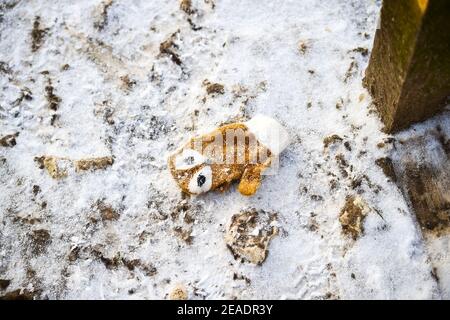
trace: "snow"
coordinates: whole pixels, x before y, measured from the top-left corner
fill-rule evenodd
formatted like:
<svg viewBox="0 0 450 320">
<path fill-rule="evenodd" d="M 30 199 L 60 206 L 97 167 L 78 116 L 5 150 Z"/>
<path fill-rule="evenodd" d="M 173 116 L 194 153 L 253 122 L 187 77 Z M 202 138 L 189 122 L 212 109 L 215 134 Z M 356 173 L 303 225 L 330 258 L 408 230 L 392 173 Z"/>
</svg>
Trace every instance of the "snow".
<svg viewBox="0 0 450 320">
<path fill-rule="evenodd" d="M 259 114 L 257 114 L 245 123 L 250 132 L 254 134 L 257 140 L 270 150 L 274 155 L 278 156 L 289 144 L 289 134 L 278 121 L 272 118 Z"/>
<path fill-rule="evenodd" d="M 387 137 L 371 105 L 370 97 L 361 84 L 368 58 L 353 49 L 371 48 L 381 1 L 266 1 L 198 0 L 191 3 L 196 12 L 189 17 L 174 0 L 111 2 L 103 30 L 95 27 L 95 21 L 102 21 L 103 1 L 21 1 L 4 10 L 0 27 L 0 59 L 12 69 L 10 74 L 0 73 L 0 136 L 20 132 L 14 148 L 0 148 L 0 279 L 11 279 L 10 289 L 22 288 L 41 290 L 39 297 L 66 299 L 166 299 L 174 284 L 184 284 L 191 299 L 269 298 L 302 299 L 391 299 L 448 297 L 450 281 L 439 287 L 431 274 L 432 267 L 427 245 L 399 188 L 385 177 L 374 161 L 393 152 L 389 147 L 377 148 Z M 292 142 L 280 156 L 280 165 L 276 174 L 265 177 L 255 197 L 241 196 L 235 186 L 223 193 L 212 192 L 184 200 L 167 167 L 167 157 L 193 134 L 202 134 L 228 121 L 245 121 L 259 113 L 277 119 L 288 131 Z M 281 233 L 270 242 L 268 259 L 260 266 L 235 261 L 225 245 L 224 230 L 232 215 L 247 207 L 277 212 Z M 32 160 L 45 154 L 73 159 L 114 156 L 114 164 L 106 169 L 72 174 L 62 180 L 53 179 Z M 356 242 L 342 235 L 338 217 L 347 195 L 360 193 L 372 209 L 364 222 L 365 232 Z M 104 258 L 139 259 L 143 265 L 156 267 L 156 274 L 149 275 L 142 266 L 130 270 L 123 262 L 109 268 L 92 252 L 100 252 Z M 48 230 L 52 240 L 40 254 L 32 253 L 30 235 L 38 229 Z M 30 35 L 36 15 L 48 31 L 39 50 L 32 52 Z M 102 222 L 94 209 L 99 199 L 120 213 L 120 219 Z M 49 110 L 45 90 L 50 80 L 61 103 L 56 111 Z M 173 38 L 172 49 L 183 63 L 176 64 L 169 54 L 160 54 L 160 43 Z M 224 85 L 224 94 L 208 95 L 203 84 L 207 80 Z M 345 140 L 324 149 L 323 139 L 335 133 Z M 179 227 L 192 233 L 192 243 L 185 243 L 174 230 Z M 17 102 L 26 87 L 32 92 L 32 100 Z M 72 262 L 68 256 L 77 247 L 81 252 Z M 233 280 L 233 274 L 244 275 L 252 281 Z M 344 169 L 336 158 L 339 154 L 349 164 Z M 38 218 L 35 224 L 24 222 L 23 216 Z M 444 271 L 450 265 L 447 258 L 440 261 Z M 352 187 L 353 180 L 362 179 L 359 187 Z M 196 220 L 187 224 L 186 213 Z M 41 188 L 37 194 L 32 193 L 35 185 Z M 197 28 L 190 27 L 188 17 Z M 305 43 L 304 53 L 298 46 Z M 414 130 L 402 134 L 415 135 Z"/>
</svg>

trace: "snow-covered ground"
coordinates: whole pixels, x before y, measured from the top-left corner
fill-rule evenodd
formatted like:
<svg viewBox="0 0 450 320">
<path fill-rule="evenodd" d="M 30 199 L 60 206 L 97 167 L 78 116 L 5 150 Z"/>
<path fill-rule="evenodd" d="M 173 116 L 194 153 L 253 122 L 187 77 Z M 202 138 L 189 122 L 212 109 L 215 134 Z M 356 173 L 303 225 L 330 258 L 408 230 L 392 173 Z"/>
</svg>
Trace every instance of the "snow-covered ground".
<svg viewBox="0 0 450 320">
<path fill-rule="evenodd" d="M 4 292 L 22 289 L 38 298 L 81 298 L 164 299 L 177 284 L 186 287 L 190 299 L 292 298 L 297 299 L 449 298 L 450 282 L 438 285 L 428 249 L 413 214 L 398 187 L 386 177 L 374 161 L 392 154 L 393 148 L 361 83 L 368 60 L 380 9 L 380 1 L 329 1 L 193 0 L 190 14 L 180 9 L 178 0 L 138 1 L 2 1 L 0 5 L 0 136 L 18 133 L 15 146 L 0 148 L 0 279 L 11 281 Z M 247 119 L 258 112 L 278 119 L 288 129 L 293 141 L 281 156 L 278 174 L 265 177 L 255 197 L 242 197 L 234 186 L 224 193 L 213 192 L 197 197 L 183 197 L 167 168 L 167 157 L 192 134 L 212 129 L 225 122 Z M 235 260 L 225 244 L 224 233 L 231 216 L 248 207 L 277 213 L 280 232 L 270 243 L 268 259 L 259 266 Z M 43 155 L 77 159 L 114 156 L 114 164 L 101 171 L 70 172 L 66 178 L 54 179 L 33 160 Z M 356 241 L 344 234 L 339 220 L 340 211 L 349 195 L 360 195 L 371 209 L 364 221 L 364 232 Z M 444 255 L 439 272 L 448 275 L 448 242 L 440 241 Z M 223 84 L 225 93 L 206 94 L 205 82 Z M 324 140 L 334 134 L 342 138 L 324 149 Z M 401 134 L 406 138 L 417 133 L 414 129 Z M 448 125 L 448 113 L 437 120 Z"/>
</svg>

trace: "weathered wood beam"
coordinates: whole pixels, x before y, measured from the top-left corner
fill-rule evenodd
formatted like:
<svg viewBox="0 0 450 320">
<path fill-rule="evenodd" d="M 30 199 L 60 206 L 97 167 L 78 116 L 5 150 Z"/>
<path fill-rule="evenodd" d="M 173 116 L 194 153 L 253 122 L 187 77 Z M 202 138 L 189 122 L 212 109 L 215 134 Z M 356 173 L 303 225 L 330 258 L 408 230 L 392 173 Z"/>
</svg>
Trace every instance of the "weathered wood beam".
<svg viewBox="0 0 450 320">
<path fill-rule="evenodd" d="M 380 28 L 376 31 L 373 48 L 363 83 L 368 89 L 378 110 L 385 127 L 385 132 L 395 132 L 403 129 L 416 122 L 421 121 L 435 114 L 443 109 L 450 94 L 450 0 L 384 0 L 381 12 Z"/>
</svg>

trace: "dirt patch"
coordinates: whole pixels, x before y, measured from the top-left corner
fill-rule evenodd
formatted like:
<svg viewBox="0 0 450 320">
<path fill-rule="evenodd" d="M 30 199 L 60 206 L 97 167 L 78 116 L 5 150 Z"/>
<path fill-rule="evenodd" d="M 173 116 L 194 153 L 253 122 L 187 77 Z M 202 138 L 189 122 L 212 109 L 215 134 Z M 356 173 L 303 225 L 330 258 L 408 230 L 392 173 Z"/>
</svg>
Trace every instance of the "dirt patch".
<svg viewBox="0 0 450 320">
<path fill-rule="evenodd" d="M 398 181 L 397 180 L 392 160 L 388 157 L 384 157 L 386 158 L 380 158 L 375 161 L 376 164 L 381 168 L 382 168 L 384 174 L 394 182 Z"/>
<path fill-rule="evenodd" d="M 347 70 L 346 74 L 345 72 L 344 83 L 346 83 L 350 80 L 349 79 L 356 75 L 356 73 L 358 69 L 358 65 L 356 61 L 354 59 L 350 64 L 348 69 Z"/>
<path fill-rule="evenodd" d="M 114 162 L 113 158 L 111 157 L 101 157 L 97 158 L 91 158 L 83 159 L 75 161 L 75 168 L 77 172 L 80 171 L 95 170 L 104 169 L 109 166 L 111 166 Z"/>
<path fill-rule="evenodd" d="M 0 279 L 0 290 L 6 290 L 10 284 L 11 282 L 10 280 L 2 279 Z"/>
<path fill-rule="evenodd" d="M 205 86 L 207 94 L 209 95 L 218 94 L 224 94 L 225 90 L 223 85 L 219 83 L 212 83 L 207 80 L 206 79 L 203 83 L 204 87 Z"/>
<path fill-rule="evenodd" d="M 44 253 L 51 241 L 51 237 L 49 231 L 44 229 L 39 229 L 31 232 L 29 236 L 32 244 L 31 246 L 34 254 L 39 254 Z"/>
<path fill-rule="evenodd" d="M 272 238 L 278 234 L 278 227 L 276 226 L 277 214 L 272 212 L 267 212 L 263 210 L 252 209 L 245 210 L 232 216 L 231 221 L 227 229 L 225 236 L 225 240 L 227 245 L 235 259 L 240 259 L 254 264 L 261 265 L 266 259 L 268 252 L 268 245 Z"/>
<path fill-rule="evenodd" d="M 1 138 L 0 139 L 0 146 L 5 147 L 14 147 L 16 144 L 16 137 L 18 137 L 19 133 L 15 133 L 13 134 L 7 135 Z"/>
<path fill-rule="evenodd" d="M 25 87 L 20 89 L 22 90 L 21 91 L 20 96 L 11 104 L 15 107 L 21 105 L 21 104 L 24 100 L 29 101 L 30 101 L 33 99 L 31 90 L 29 88 Z"/>
<path fill-rule="evenodd" d="M 178 226 L 173 229 L 176 236 L 182 240 L 189 245 L 192 244 L 193 238 L 192 234 L 191 236 L 192 230 L 191 228 L 185 228 Z"/>
<path fill-rule="evenodd" d="M 26 289 L 19 289 L 9 292 L 2 296 L 0 296 L 0 300 L 34 300 L 35 296 L 35 295 L 33 292 Z"/>
<path fill-rule="evenodd" d="M 39 16 L 36 16 L 34 21 L 33 23 L 33 27 L 31 33 L 32 42 L 31 47 L 32 52 L 35 52 L 41 47 L 45 37 L 47 35 L 49 28 L 42 28 L 41 25 L 41 21 Z"/>
<path fill-rule="evenodd" d="M 139 259 L 134 259 L 130 260 L 123 258 L 122 259 L 122 263 L 126 266 L 128 270 L 133 271 L 137 269 L 141 270 L 146 276 L 154 276 L 157 272 L 156 268 L 153 265 L 147 264 L 143 262 Z"/>
<path fill-rule="evenodd" d="M 160 44 L 160 54 L 163 55 L 168 55 L 174 63 L 180 66 L 182 65 L 182 62 L 180 58 L 178 53 L 175 51 L 179 48 L 178 47 L 175 43 L 176 38 L 179 32 L 179 29 L 178 31 L 174 33 L 166 40 Z"/>
<path fill-rule="evenodd" d="M 101 31 L 107 26 L 108 22 L 108 11 L 113 3 L 113 1 L 111 0 L 106 0 L 108 1 L 104 1 L 101 5 L 100 12 L 100 14 L 97 20 L 97 21 L 94 22 L 94 28 L 98 30 L 99 31 Z"/>
<path fill-rule="evenodd" d="M 351 145 L 349 141 L 345 141 L 344 143 L 344 147 L 350 152 L 352 151 L 352 149 Z"/>
<path fill-rule="evenodd" d="M 447 137 L 440 126 L 438 125 L 436 129 L 436 133 L 435 135 L 439 141 L 442 146 L 443 149 L 447 156 L 450 157 L 450 138 L 447 138 Z"/>
<path fill-rule="evenodd" d="M 109 221 L 118 220 L 120 217 L 120 215 L 117 210 L 116 210 L 110 205 L 104 202 L 104 200 L 100 200 L 96 202 L 94 206 L 94 210 L 97 211 L 102 221 Z"/>
<path fill-rule="evenodd" d="M 190 15 L 190 14 L 194 13 L 194 10 L 192 8 L 192 4 L 191 0 L 181 0 L 180 3 L 180 9 L 186 13 Z"/>
<path fill-rule="evenodd" d="M 61 98 L 55 94 L 55 90 L 52 84 L 52 83 L 51 79 L 48 79 L 48 82 L 46 86 L 45 87 L 45 97 L 48 103 L 48 106 L 51 110 L 56 111 L 58 110 L 60 102 L 61 102 Z"/>
<path fill-rule="evenodd" d="M 123 76 L 121 76 L 120 79 L 122 83 L 121 88 L 125 91 L 130 91 L 135 87 L 137 83 L 136 80 L 130 79 L 131 78 L 127 75 Z"/>
<path fill-rule="evenodd" d="M 361 197 L 357 196 L 348 196 L 344 206 L 341 210 L 339 217 L 340 222 L 342 227 L 342 231 L 345 235 L 351 237 L 354 241 L 363 234 L 364 230 L 363 223 L 366 216 L 370 210 L 367 204 Z"/>
<path fill-rule="evenodd" d="M 251 279 L 250 279 L 244 275 L 242 274 L 233 273 L 233 280 L 237 281 L 240 280 L 246 281 L 244 282 L 248 285 L 252 284 L 251 283 Z"/>
<path fill-rule="evenodd" d="M 29 213 L 26 211 L 24 212 L 20 212 L 14 217 L 13 222 L 17 223 L 18 222 L 25 224 L 34 225 L 39 223 L 42 222 L 40 217 L 39 217 L 38 213 L 35 212 Z"/>
<path fill-rule="evenodd" d="M 6 62 L 0 61 L 0 73 L 3 74 L 10 74 L 12 73 L 12 69 L 10 67 Z"/>
<path fill-rule="evenodd" d="M 442 129 L 439 125 L 434 128 L 432 128 L 420 135 L 404 140 L 397 140 L 403 150 L 400 159 L 396 160 L 396 168 L 397 177 L 405 198 L 409 199 L 411 207 L 416 216 L 419 225 L 425 237 L 439 237 L 450 234 L 450 160 L 447 153 L 445 155 L 445 145 L 448 141 Z"/>
<path fill-rule="evenodd" d="M 190 26 L 193 31 L 198 31 L 204 28 L 202 27 L 197 25 L 193 22 L 191 18 L 187 18 L 187 20 Z"/>
<path fill-rule="evenodd" d="M 109 125 L 114 125 L 115 123 L 114 117 L 115 109 L 111 106 L 111 102 L 108 100 L 103 100 L 102 102 L 98 103 L 95 104 L 94 113 L 94 115 L 100 117 L 103 121 Z"/>
<path fill-rule="evenodd" d="M 106 256 L 102 251 L 94 246 L 95 247 L 91 249 L 91 255 L 97 258 L 104 264 L 107 269 L 116 269 L 121 263 L 120 255 L 118 254 L 114 256 L 110 257 Z"/>
<path fill-rule="evenodd" d="M 147 276 L 153 276 L 157 273 L 157 269 L 151 264 L 145 263 L 139 259 L 130 259 L 122 257 L 120 253 L 116 253 L 114 256 L 110 257 L 104 254 L 102 249 L 97 246 L 92 247 L 94 248 L 86 248 L 89 253 L 93 256 L 100 260 L 104 264 L 107 269 L 116 269 L 120 267 L 126 267 L 130 271 L 140 270 L 142 272 Z M 76 257 L 80 257 L 80 252 L 78 252 Z"/>
<path fill-rule="evenodd" d="M 368 48 L 360 47 L 358 47 L 350 51 L 353 52 L 359 53 L 364 57 L 366 57 L 367 56 L 369 52 Z"/>
<path fill-rule="evenodd" d="M 101 215 L 102 220 L 105 221 L 117 220 L 120 216 L 115 210 L 108 206 L 109 207 L 103 207 L 100 209 Z"/>
<path fill-rule="evenodd" d="M 335 156 L 335 159 L 338 165 L 342 175 L 345 178 L 347 178 L 349 174 L 348 173 L 347 168 L 350 166 L 342 153 L 340 153 Z"/>
<path fill-rule="evenodd" d="M 450 190 L 448 170 L 450 170 L 450 163 L 446 167 L 439 170 L 434 170 L 428 167 L 409 164 L 406 168 L 404 175 L 406 189 L 416 215 L 419 225 L 423 231 L 430 235 L 439 236 L 450 233 L 450 198 Z"/>
<path fill-rule="evenodd" d="M 328 148 L 329 146 L 333 144 L 342 142 L 343 140 L 339 135 L 335 134 L 325 137 L 323 141 L 324 149 Z"/>
</svg>

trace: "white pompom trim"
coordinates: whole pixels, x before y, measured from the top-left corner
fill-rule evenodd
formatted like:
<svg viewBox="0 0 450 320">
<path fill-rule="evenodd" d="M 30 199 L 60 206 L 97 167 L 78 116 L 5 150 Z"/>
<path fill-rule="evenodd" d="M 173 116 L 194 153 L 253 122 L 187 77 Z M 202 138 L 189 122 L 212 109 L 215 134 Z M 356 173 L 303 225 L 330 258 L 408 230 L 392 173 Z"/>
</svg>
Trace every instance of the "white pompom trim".
<svg viewBox="0 0 450 320">
<path fill-rule="evenodd" d="M 198 194 L 206 192 L 210 190 L 212 185 L 212 170 L 210 166 L 205 166 L 194 174 L 191 179 L 188 186 L 189 192 L 193 194 Z M 205 176 L 206 180 L 204 184 L 200 187 L 198 186 L 197 179 L 200 174 L 204 176 Z"/>
</svg>

